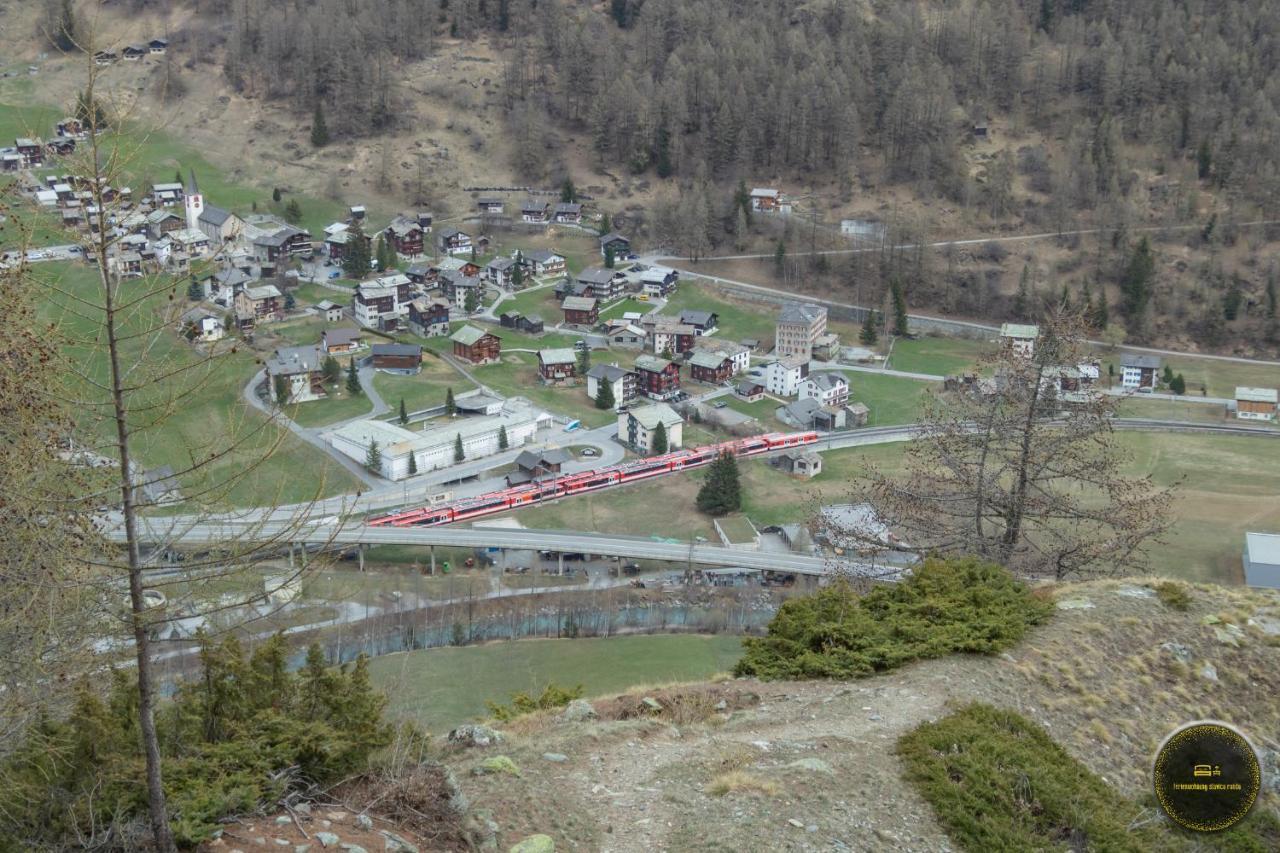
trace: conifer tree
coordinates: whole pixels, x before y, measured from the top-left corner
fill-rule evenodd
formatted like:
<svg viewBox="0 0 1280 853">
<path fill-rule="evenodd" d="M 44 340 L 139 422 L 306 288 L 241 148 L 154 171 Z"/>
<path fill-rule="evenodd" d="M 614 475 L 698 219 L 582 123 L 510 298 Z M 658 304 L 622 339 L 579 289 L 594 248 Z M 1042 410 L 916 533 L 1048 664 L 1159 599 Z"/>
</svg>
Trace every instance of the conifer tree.
<svg viewBox="0 0 1280 853">
<path fill-rule="evenodd" d="M 894 278 L 891 283 L 891 293 L 894 322 L 894 334 L 898 336 L 907 336 L 909 332 L 909 324 L 905 297 L 900 279 Z"/>
<path fill-rule="evenodd" d="M 341 375 L 341 367 L 335 356 L 329 355 L 323 360 L 321 369 L 323 381 L 329 384 L 337 383 Z"/>
<path fill-rule="evenodd" d="M 859 336 L 860 343 L 866 346 L 872 346 L 876 344 L 878 340 L 878 331 L 877 327 L 878 321 L 875 309 L 869 309 L 867 313 L 860 331 Z"/>
<path fill-rule="evenodd" d="M 416 454 L 412 452 L 409 454 L 408 465 L 408 474 L 413 475 L 418 473 L 418 467 L 416 461 Z"/>
<path fill-rule="evenodd" d="M 360 382 L 354 356 L 352 357 L 348 365 L 346 384 L 347 391 L 353 396 L 360 396 L 363 392 Z"/>
<path fill-rule="evenodd" d="M 317 100 L 313 116 L 313 121 L 310 138 L 313 147 L 322 148 L 328 144 L 330 140 L 330 135 L 325 120 L 322 102 Z"/>
<path fill-rule="evenodd" d="M 375 438 L 371 439 L 368 447 L 364 464 L 367 470 L 374 473 L 379 473 L 381 469 L 382 457 L 381 450 Z"/>
<path fill-rule="evenodd" d="M 398 420 L 401 425 L 407 425 L 409 421 L 408 415 L 404 398 L 402 397 L 399 403 L 399 407 Z"/>
<path fill-rule="evenodd" d="M 290 392 L 290 387 L 288 378 L 281 374 L 277 374 L 273 379 L 273 390 L 274 396 L 277 406 L 283 407 L 289 402 Z"/>
<path fill-rule="evenodd" d="M 204 292 L 203 288 L 193 275 L 188 286 L 188 297 L 190 301 L 197 302 L 202 301 L 204 297 Z"/>
<path fill-rule="evenodd" d="M 499 450 L 507 450 L 509 447 L 509 439 L 505 425 L 501 425 L 499 431 L 498 440 Z"/>
<path fill-rule="evenodd" d="M 445 405 L 445 414 L 453 417 L 457 412 L 456 404 L 452 387 L 448 387 L 446 392 Z"/>
<path fill-rule="evenodd" d="M 368 275 L 370 268 L 371 255 L 369 242 L 364 233 L 362 225 L 358 220 L 349 225 L 347 239 L 343 256 L 341 263 L 344 274 L 349 278 L 359 280 Z"/>
<path fill-rule="evenodd" d="M 667 431 L 665 425 L 660 421 L 654 431 L 652 443 L 652 452 L 656 455 L 660 455 L 666 453 L 669 445 Z"/>
<path fill-rule="evenodd" d="M 615 396 L 613 390 L 612 383 L 606 379 L 602 377 L 598 383 L 598 389 L 594 401 L 595 407 L 600 410 L 612 410 L 616 404 Z"/>
<path fill-rule="evenodd" d="M 454 450 L 454 462 L 457 463 L 462 462 L 465 458 L 464 448 L 462 438 L 460 433 L 457 433 L 455 437 Z"/>
</svg>

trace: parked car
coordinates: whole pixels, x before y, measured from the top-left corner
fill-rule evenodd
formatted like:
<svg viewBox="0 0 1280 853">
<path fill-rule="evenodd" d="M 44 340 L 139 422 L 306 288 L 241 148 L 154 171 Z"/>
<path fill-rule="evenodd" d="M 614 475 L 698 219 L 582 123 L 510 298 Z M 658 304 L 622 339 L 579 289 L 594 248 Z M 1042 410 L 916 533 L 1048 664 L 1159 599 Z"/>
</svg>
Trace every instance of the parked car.
<svg viewBox="0 0 1280 853">
<path fill-rule="evenodd" d="M 713 407 L 716 409 L 722 409 L 728 406 L 727 402 L 723 401 L 716 401 Z"/>
<path fill-rule="evenodd" d="M 580 455 L 586 457 L 594 457 L 598 455 L 598 452 L 595 448 L 587 447 L 580 450 Z"/>
<path fill-rule="evenodd" d="M 334 270 L 329 273 L 328 277 L 330 280 L 339 278 L 341 273 L 340 270 Z"/>
</svg>

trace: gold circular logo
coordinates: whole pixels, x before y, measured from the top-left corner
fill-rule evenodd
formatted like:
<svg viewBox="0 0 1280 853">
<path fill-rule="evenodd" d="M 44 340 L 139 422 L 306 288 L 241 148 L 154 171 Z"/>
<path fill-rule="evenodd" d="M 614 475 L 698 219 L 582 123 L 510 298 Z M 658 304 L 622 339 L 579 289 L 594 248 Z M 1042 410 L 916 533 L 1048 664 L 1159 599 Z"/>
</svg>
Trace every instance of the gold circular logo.
<svg viewBox="0 0 1280 853">
<path fill-rule="evenodd" d="M 1196 721 L 1177 729 L 1164 740 L 1156 754 L 1153 770 L 1155 794 L 1162 809 L 1179 826 L 1197 832 L 1216 832 L 1230 828 L 1246 816 L 1256 800 L 1261 784 L 1260 764 L 1256 752 L 1244 735 L 1228 724 L 1216 721 Z"/>
</svg>

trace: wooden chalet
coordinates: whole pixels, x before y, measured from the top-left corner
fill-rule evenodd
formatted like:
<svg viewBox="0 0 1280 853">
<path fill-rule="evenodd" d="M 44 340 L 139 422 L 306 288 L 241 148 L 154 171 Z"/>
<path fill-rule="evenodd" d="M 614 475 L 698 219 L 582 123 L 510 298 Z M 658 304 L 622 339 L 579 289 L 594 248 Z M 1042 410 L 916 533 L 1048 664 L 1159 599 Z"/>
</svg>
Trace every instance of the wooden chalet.
<svg viewBox="0 0 1280 853">
<path fill-rule="evenodd" d="M 474 364 L 486 364 L 499 361 L 501 353 L 501 339 L 497 336 L 469 324 L 461 328 L 451 336 L 454 356 Z"/>
</svg>

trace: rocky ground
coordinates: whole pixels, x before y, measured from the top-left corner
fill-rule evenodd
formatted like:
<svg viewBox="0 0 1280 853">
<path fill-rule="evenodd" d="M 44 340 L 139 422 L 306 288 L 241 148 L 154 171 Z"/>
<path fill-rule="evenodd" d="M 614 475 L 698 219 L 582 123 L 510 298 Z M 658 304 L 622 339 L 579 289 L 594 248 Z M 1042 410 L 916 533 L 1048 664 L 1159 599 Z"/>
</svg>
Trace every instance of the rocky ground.
<svg viewBox="0 0 1280 853">
<path fill-rule="evenodd" d="M 1068 750 L 1125 795 L 1139 801 L 1147 792 L 1151 753 L 1173 726 L 1206 716 L 1233 722 L 1250 736 L 1264 759 L 1264 809 L 1280 804 L 1280 594 L 1210 586 L 1190 587 L 1189 609 L 1178 610 L 1157 597 L 1155 580 L 1097 582 L 1046 589 L 1056 600 L 1055 616 L 1008 653 L 993 657 L 949 657 L 855 682 L 762 682 L 725 678 L 712 683 L 647 688 L 517 719 L 499 727 L 465 726 L 436 742 L 436 775 L 406 786 L 425 797 L 417 816 L 384 792 L 362 790 L 346 797 L 342 811 L 316 805 L 299 824 L 291 813 L 230 825 L 210 849 L 321 849 L 319 830 L 333 832 L 347 851 L 467 849 L 538 851 L 738 851 L 955 850 L 926 803 L 903 782 L 894 744 L 908 730 L 974 700 L 1014 709 L 1040 724 Z M 352 810 L 363 801 L 367 820 Z"/>
</svg>

